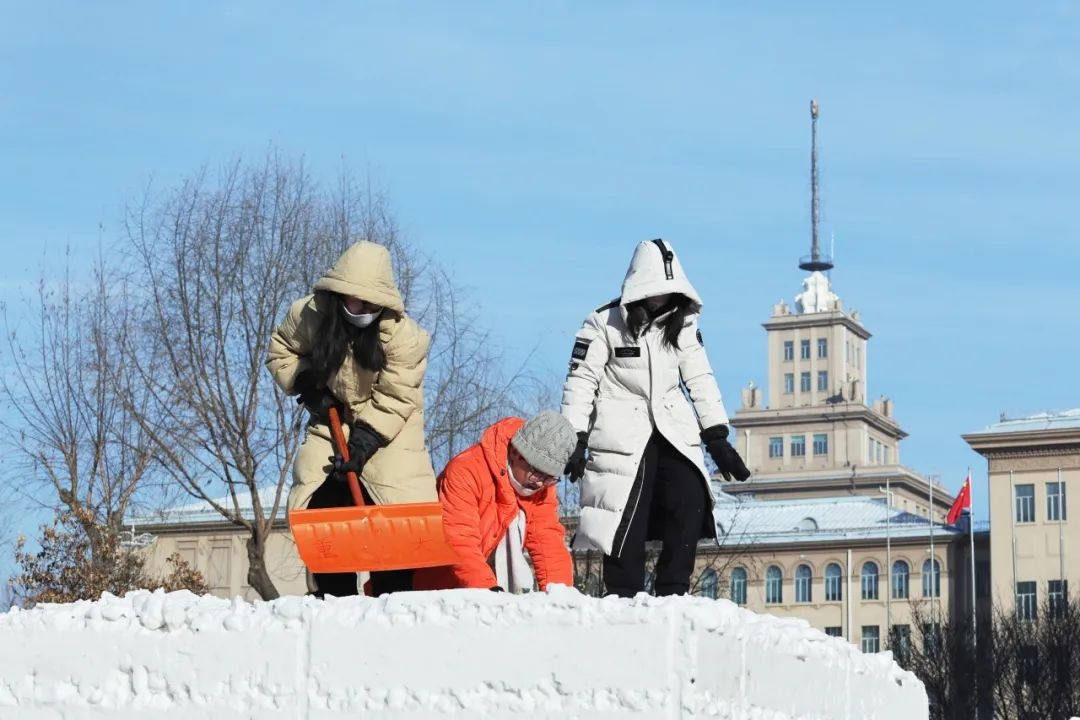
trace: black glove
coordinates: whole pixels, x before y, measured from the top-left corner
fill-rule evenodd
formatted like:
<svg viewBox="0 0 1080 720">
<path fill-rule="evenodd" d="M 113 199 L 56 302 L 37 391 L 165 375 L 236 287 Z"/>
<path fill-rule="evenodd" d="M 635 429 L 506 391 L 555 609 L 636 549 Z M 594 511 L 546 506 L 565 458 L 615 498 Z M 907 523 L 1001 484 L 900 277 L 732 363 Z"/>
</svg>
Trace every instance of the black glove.
<svg viewBox="0 0 1080 720">
<path fill-rule="evenodd" d="M 298 393 L 297 404 L 303 405 L 313 418 L 324 424 L 328 422 L 328 410 L 336 404 L 336 398 L 324 387 L 317 387 L 312 371 L 306 369 L 297 374 L 293 384 L 294 388 Z"/>
<path fill-rule="evenodd" d="M 578 441 L 576 446 L 567 463 L 564 473 L 572 482 L 576 482 L 584 475 L 586 464 L 586 454 L 588 433 L 584 432 L 577 432 Z"/>
<path fill-rule="evenodd" d="M 727 425 L 716 425 L 701 431 L 701 437 L 709 453 L 725 480 L 731 481 L 733 475 L 735 480 L 744 481 L 750 477 L 750 472 L 736 451 L 727 440 L 729 432 Z"/>
<path fill-rule="evenodd" d="M 503 588 L 499 586 L 494 586 L 488 589 L 491 591 L 496 592 L 504 592 Z"/>
<path fill-rule="evenodd" d="M 364 422 L 358 421 L 353 423 L 347 445 L 349 460 L 335 467 L 335 476 L 340 480 L 345 480 L 349 471 L 354 472 L 359 476 L 362 472 L 364 467 L 373 454 L 388 443 L 376 431 Z"/>
</svg>

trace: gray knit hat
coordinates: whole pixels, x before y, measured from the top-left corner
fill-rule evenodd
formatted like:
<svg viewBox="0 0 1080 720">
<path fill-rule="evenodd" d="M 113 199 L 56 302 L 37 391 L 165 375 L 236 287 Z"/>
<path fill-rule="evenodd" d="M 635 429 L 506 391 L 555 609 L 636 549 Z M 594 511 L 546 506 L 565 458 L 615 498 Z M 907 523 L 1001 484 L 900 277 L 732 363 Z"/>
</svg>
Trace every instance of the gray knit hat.
<svg viewBox="0 0 1080 720">
<path fill-rule="evenodd" d="M 551 411 L 543 411 L 528 421 L 512 437 L 511 444 L 522 456 L 529 465 L 539 472 L 556 477 L 561 476 L 577 443 L 577 435 L 568 420 L 558 413 Z"/>
</svg>

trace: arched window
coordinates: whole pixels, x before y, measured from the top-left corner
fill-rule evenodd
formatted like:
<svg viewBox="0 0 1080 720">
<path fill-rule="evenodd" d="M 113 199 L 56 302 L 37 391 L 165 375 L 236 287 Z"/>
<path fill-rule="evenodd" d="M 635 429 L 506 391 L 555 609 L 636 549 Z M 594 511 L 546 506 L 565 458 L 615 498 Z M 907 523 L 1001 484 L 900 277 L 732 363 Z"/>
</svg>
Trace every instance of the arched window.
<svg viewBox="0 0 1080 720">
<path fill-rule="evenodd" d="M 826 567 L 825 574 L 825 599 L 829 602 L 835 602 L 842 601 L 843 596 L 842 585 L 842 570 L 839 564 L 835 563 L 831 563 Z"/>
<path fill-rule="evenodd" d="M 866 561 L 862 567 L 861 582 L 863 600 L 875 600 L 879 599 L 878 584 L 879 576 L 878 567 L 876 563 L 872 561 Z"/>
<path fill-rule="evenodd" d="M 909 566 L 907 562 L 903 560 L 898 560 L 893 562 L 892 573 L 891 591 L 893 599 L 909 599 Z"/>
<path fill-rule="evenodd" d="M 781 570 L 778 566 L 772 565 L 767 569 L 766 580 L 766 604 L 779 604 L 783 602 L 783 594 L 782 590 L 783 574 Z"/>
<path fill-rule="evenodd" d="M 699 582 L 700 594 L 705 597 L 712 599 L 716 599 L 717 595 L 717 575 L 714 569 L 709 568 L 703 572 Z"/>
<path fill-rule="evenodd" d="M 923 597 L 940 597 L 940 565 L 936 559 L 932 560 L 928 558 L 923 564 L 922 571 L 922 587 Z"/>
<path fill-rule="evenodd" d="M 730 600 L 736 604 L 741 606 L 746 605 L 747 573 L 745 569 L 741 567 L 732 569 L 730 585 Z"/>
<path fill-rule="evenodd" d="M 808 603 L 812 602 L 812 571 L 809 565 L 803 564 L 798 566 L 795 577 L 795 586 L 796 602 L 803 603 Z"/>
</svg>

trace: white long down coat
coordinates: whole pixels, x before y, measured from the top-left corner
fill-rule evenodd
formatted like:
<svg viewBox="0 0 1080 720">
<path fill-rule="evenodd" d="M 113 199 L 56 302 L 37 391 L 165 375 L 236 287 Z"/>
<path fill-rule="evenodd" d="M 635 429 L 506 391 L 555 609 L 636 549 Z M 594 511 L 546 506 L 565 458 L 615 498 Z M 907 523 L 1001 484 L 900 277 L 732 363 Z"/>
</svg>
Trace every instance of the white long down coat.
<svg viewBox="0 0 1080 720">
<path fill-rule="evenodd" d="M 591 313 L 577 334 L 562 399 L 562 413 L 577 431 L 588 431 L 589 460 L 581 484 L 581 523 L 574 541 L 574 549 L 598 549 L 609 555 L 620 556 L 627 526 L 637 509 L 642 479 L 639 469 L 645 448 L 655 428 L 697 467 L 711 507 L 714 501 L 704 461 L 700 429 L 728 423 L 728 417 L 697 326 L 702 302 L 666 241 L 644 241 L 636 247 L 619 299 Z M 664 345 L 662 329 L 653 324 L 636 340 L 627 329 L 627 304 L 666 293 L 681 293 L 692 300 L 692 312 L 687 316 L 676 349 Z M 710 511 L 706 515 L 701 537 L 716 537 Z"/>
</svg>

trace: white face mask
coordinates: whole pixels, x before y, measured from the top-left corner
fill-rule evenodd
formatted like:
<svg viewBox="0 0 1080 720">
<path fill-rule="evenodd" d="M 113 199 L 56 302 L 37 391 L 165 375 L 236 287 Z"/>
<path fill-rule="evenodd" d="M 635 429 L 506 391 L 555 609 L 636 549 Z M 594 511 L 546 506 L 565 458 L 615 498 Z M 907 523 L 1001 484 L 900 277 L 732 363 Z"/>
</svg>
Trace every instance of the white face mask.
<svg viewBox="0 0 1080 720">
<path fill-rule="evenodd" d="M 514 476 L 510 463 L 508 461 L 507 466 L 507 472 L 510 483 L 517 494 L 523 497 L 528 497 L 534 494 L 541 488 L 531 489 L 527 488 L 519 483 Z"/>
<path fill-rule="evenodd" d="M 365 328 L 371 325 L 381 314 L 382 310 L 381 308 L 377 311 L 373 313 L 359 314 L 353 314 L 342 304 L 341 308 L 346 321 L 350 324 L 358 328 Z"/>
</svg>

